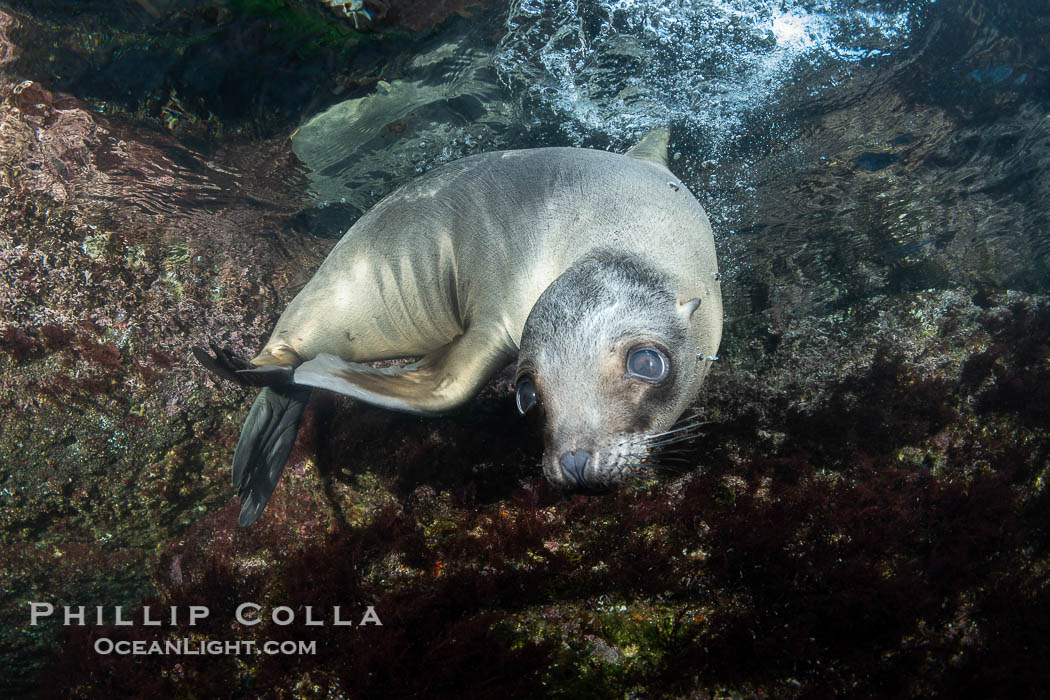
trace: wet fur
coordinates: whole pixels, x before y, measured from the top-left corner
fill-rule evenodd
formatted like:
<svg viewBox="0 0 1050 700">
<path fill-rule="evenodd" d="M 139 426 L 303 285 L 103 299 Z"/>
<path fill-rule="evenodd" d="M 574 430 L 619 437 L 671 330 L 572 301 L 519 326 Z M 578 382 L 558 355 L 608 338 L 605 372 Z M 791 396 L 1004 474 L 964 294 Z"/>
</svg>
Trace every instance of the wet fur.
<svg viewBox="0 0 1050 700">
<path fill-rule="evenodd" d="M 648 261 L 615 250 L 599 250 L 580 261 L 556 280 L 537 301 L 524 327 L 517 377 L 531 376 L 544 414 L 545 434 L 544 474 L 552 483 L 569 489 L 578 485 L 562 472 L 558 461 L 561 454 L 584 449 L 592 454 L 592 463 L 587 469 L 587 482 L 595 486 L 612 486 L 632 476 L 654 458 L 648 436 L 657 435 L 671 427 L 699 392 L 697 346 L 689 327 L 692 317 L 683 315 L 669 276 Z M 655 346 L 669 356 L 671 363 L 669 375 L 657 384 L 626 376 L 627 354 L 641 346 Z"/>
<path fill-rule="evenodd" d="M 487 380 L 521 351 L 522 367 L 533 367 L 548 412 L 545 472 L 553 484 L 566 485 L 549 458 L 572 445 L 591 445 L 603 455 L 593 480 L 612 485 L 647 462 L 657 439 L 692 402 L 711 362 L 696 357 L 715 354 L 721 336 L 722 314 L 715 251 L 709 222 L 699 203 L 666 167 L 666 132 L 653 132 L 626 156 L 586 149 L 548 148 L 487 153 L 457 161 L 410 182 L 372 208 L 342 237 L 313 277 L 283 312 L 271 337 L 248 368 L 224 351 L 198 354 L 204 364 L 226 378 L 268 388 L 252 412 L 235 455 L 238 488 L 246 505 L 240 523 L 247 524 L 260 514 L 275 484 L 311 386 L 337 392 L 392 409 L 427 414 L 446 412 L 470 400 Z M 628 347 L 643 342 L 661 345 L 672 356 L 672 376 L 662 386 L 646 386 L 622 376 Z M 410 367 L 377 370 L 359 363 L 403 357 L 423 357 Z"/>
</svg>

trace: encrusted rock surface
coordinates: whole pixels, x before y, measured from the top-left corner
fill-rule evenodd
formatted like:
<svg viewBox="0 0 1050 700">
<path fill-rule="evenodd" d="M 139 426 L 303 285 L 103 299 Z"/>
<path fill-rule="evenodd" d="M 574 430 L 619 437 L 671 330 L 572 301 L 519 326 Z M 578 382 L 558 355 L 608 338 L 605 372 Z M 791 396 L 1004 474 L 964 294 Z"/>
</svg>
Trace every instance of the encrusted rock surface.
<svg viewBox="0 0 1050 700">
<path fill-rule="evenodd" d="M 968 109 L 949 109 L 947 92 L 916 104 L 916 88 L 934 69 L 921 62 L 814 116 L 791 145 L 750 161 L 770 175 L 736 206 L 733 235 L 721 230 L 727 317 L 725 343 L 697 410 L 708 423 L 668 464 L 670 474 L 615 494 L 570 496 L 549 491 L 539 475 L 540 431 L 517 416 L 503 375 L 470 407 L 440 420 L 401 416 L 316 391 L 281 484 L 261 521 L 239 530 L 227 471 L 251 394 L 213 381 L 190 357 L 189 347 L 215 340 L 250 356 L 333 242 L 301 227 L 304 180 L 291 152 L 290 127 L 252 139 L 219 133 L 214 123 L 162 125 L 143 110 L 103 115 L 80 97 L 18 74 L 11 17 L 0 13 L 0 249 L 0 648 L 8 693 L 58 697 L 494 697 L 811 697 L 815 695 L 1022 697 L 1039 691 L 1050 629 L 1050 466 L 1050 303 L 1047 299 L 1046 103 L 969 71 L 1000 65 L 1011 42 L 975 31 L 971 50 L 955 49 Z M 313 655 L 99 655 L 93 645 L 100 640 L 317 641 Z M 105 606 L 105 626 L 62 626 L 63 605 Z M 163 620 L 176 605 L 180 624 L 114 626 L 113 606 L 141 622 L 144 604 Z M 686 149 L 677 165 L 702 194 L 706 177 L 697 152 Z M 29 626 L 28 601 L 53 603 L 59 612 L 39 626 Z M 240 626 L 232 614 L 245 601 L 263 606 L 260 625 Z M 335 625 L 334 605 L 356 624 L 372 605 L 383 625 Z M 1038 85 L 1046 71 L 1022 51 L 1013 58 Z M 184 623 L 189 605 L 207 605 L 212 613 L 196 627 Z M 979 118 L 982 101 L 1009 106 L 996 119 Z M 280 605 L 292 609 L 296 622 L 278 625 L 269 616 Z M 1037 30 L 998 19 L 1007 37 Z M 324 625 L 305 625 L 306 605 Z"/>
</svg>

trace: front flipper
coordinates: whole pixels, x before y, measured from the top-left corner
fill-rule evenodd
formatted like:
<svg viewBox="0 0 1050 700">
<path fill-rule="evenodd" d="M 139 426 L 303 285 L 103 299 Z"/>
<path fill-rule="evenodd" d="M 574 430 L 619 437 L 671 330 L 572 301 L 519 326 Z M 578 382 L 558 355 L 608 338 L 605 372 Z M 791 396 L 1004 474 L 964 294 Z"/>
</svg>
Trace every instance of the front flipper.
<svg viewBox="0 0 1050 700">
<path fill-rule="evenodd" d="M 229 381 L 242 385 L 248 385 L 249 381 L 237 374 L 241 371 L 250 369 L 254 366 L 237 356 L 229 346 L 223 349 L 212 343 L 210 346 L 213 354 L 209 354 L 206 349 L 195 346 L 191 348 L 193 354 L 203 366 L 215 374 Z"/>
<path fill-rule="evenodd" d="M 277 387 L 267 387 L 261 391 L 253 404 L 240 436 L 233 460 L 233 483 L 242 501 L 238 522 L 242 528 L 252 524 L 262 513 L 280 478 L 285 463 L 294 445 L 303 411 L 311 392 L 310 387 L 288 385 Z"/>
<path fill-rule="evenodd" d="M 471 329 L 450 343 L 427 355 L 418 362 L 402 367 L 375 368 L 343 360 L 335 355 L 322 354 L 296 368 L 294 372 L 294 384 L 317 387 L 344 394 L 372 404 L 394 410 L 425 415 L 435 415 L 451 410 L 469 401 L 492 375 L 513 359 L 515 350 L 506 333 L 497 328 L 486 332 L 480 329 Z"/>
<path fill-rule="evenodd" d="M 292 368 L 279 365 L 271 365 L 257 366 L 237 356 L 230 347 L 220 348 L 214 344 L 210 344 L 213 355 L 203 348 L 195 346 L 191 348 L 193 354 L 203 366 L 218 376 L 243 386 L 265 387 L 292 383 Z"/>
</svg>

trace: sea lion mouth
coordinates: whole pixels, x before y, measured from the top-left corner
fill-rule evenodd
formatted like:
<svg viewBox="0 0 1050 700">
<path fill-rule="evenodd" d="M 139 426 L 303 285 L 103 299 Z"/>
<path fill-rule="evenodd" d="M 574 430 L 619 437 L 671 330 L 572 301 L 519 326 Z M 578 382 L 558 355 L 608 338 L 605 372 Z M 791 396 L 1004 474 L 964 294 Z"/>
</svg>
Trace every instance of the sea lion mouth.
<svg viewBox="0 0 1050 700">
<path fill-rule="evenodd" d="M 686 460 L 682 445 L 696 438 L 707 421 L 698 420 L 695 415 L 679 421 L 668 430 L 648 433 L 621 433 L 611 436 L 606 447 L 596 450 L 574 449 L 544 456 L 544 473 L 552 485 L 568 491 L 598 492 L 611 490 L 629 481 L 656 475 L 664 471 L 681 472 L 681 463 Z"/>
<path fill-rule="evenodd" d="M 638 435 L 620 445 L 614 444 L 605 449 L 594 452 L 583 450 L 568 451 L 545 459 L 545 473 L 549 482 L 561 489 L 574 492 L 597 492 L 610 491 L 627 481 L 640 478 L 655 471 L 654 455 L 650 451 L 636 449 L 635 444 Z"/>
<path fill-rule="evenodd" d="M 608 449 L 592 453 L 586 450 L 565 451 L 557 458 L 544 461 L 547 479 L 552 485 L 567 491 L 578 492 L 598 492 L 609 491 L 622 484 L 633 479 L 638 479 L 652 470 L 652 454 L 644 452 L 618 450 L 613 446 Z"/>
</svg>

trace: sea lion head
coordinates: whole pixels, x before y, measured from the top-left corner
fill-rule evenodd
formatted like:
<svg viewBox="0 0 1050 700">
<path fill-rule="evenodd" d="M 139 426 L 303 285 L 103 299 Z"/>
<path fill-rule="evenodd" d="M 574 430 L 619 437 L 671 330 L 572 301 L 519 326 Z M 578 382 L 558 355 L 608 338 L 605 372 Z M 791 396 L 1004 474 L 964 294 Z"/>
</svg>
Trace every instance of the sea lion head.
<svg viewBox="0 0 1050 700">
<path fill-rule="evenodd" d="M 669 277 L 647 261 L 615 251 L 598 251 L 576 262 L 542 293 L 525 323 L 519 353 L 516 400 L 521 413 L 536 409 L 543 413 L 545 445 L 543 468 L 546 478 L 556 486 L 572 489 L 613 486 L 652 467 L 658 445 L 666 441 L 666 433 L 696 398 L 702 378 L 697 357 L 697 337 L 690 324 L 700 299 L 679 299 Z"/>
</svg>

